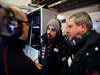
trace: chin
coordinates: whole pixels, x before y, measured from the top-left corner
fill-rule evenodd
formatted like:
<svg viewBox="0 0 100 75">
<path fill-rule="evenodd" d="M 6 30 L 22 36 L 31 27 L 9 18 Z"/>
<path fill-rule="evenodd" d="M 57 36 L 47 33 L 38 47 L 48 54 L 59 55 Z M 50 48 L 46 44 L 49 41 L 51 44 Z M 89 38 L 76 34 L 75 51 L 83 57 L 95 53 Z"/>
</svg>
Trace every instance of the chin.
<svg viewBox="0 0 100 75">
<path fill-rule="evenodd" d="M 72 40 L 72 38 L 70 37 L 67 38 L 70 40 Z"/>
</svg>

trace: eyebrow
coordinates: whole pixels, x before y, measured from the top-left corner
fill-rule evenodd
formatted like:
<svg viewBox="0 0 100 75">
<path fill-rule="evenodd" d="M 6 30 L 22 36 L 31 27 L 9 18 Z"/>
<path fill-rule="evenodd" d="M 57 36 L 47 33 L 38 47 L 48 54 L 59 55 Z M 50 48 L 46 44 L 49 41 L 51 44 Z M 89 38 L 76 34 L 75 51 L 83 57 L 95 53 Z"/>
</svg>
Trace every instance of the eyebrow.
<svg viewBox="0 0 100 75">
<path fill-rule="evenodd" d="M 70 24 L 68 25 L 67 26 L 67 27 L 71 27 L 73 25 Z"/>
</svg>

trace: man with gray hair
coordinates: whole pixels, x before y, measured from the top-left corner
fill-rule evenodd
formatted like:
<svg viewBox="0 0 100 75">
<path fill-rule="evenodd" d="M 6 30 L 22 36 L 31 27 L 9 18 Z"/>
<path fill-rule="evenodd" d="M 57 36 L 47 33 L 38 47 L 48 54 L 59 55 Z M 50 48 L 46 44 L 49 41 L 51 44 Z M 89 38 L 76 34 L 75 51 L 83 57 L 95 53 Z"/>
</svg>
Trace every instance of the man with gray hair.
<svg viewBox="0 0 100 75">
<path fill-rule="evenodd" d="M 74 48 L 73 52 L 72 52 L 74 56 L 70 69 L 70 71 L 69 75 L 100 75 L 100 37 L 95 30 L 92 29 L 92 21 L 89 15 L 87 14 L 89 13 L 83 12 L 79 12 L 77 13 L 76 13 L 69 17 L 69 20 L 67 26 L 67 30 L 66 28 L 67 35 L 69 39 L 69 40 L 73 41 L 73 40 L 75 41 Z"/>
</svg>

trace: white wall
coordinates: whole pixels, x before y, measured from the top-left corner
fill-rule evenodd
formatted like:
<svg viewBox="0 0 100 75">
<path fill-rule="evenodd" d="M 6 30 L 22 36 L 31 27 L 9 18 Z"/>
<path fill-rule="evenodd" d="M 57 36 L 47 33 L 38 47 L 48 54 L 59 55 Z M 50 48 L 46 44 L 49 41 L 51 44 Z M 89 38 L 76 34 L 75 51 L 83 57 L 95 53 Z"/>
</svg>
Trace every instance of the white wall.
<svg viewBox="0 0 100 75">
<path fill-rule="evenodd" d="M 89 13 L 89 14 L 91 17 L 93 24 L 93 29 L 95 29 L 99 34 L 100 32 L 100 12 L 92 12 L 94 13 Z"/>
<path fill-rule="evenodd" d="M 0 0 L 0 1 L 4 2 L 15 5 L 20 6 L 27 6 L 30 2 L 31 4 L 31 0 Z"/>
</svg>

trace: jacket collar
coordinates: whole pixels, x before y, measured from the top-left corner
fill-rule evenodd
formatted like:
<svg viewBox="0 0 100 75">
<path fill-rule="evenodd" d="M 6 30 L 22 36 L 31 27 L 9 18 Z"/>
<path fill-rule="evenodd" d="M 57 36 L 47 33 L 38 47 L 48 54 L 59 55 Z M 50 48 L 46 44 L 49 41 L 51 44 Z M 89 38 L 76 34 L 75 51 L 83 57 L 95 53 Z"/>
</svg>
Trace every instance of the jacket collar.
<svg viewBox="0 0 100 75">
<path fill-rule="evenodd" d="M 87 38 L 86 45 L 89 46 L 95 43 L 98 38 L 98 33 L 96 31 L 92 30 L 86 37 Z"/>
<path fill-rule="evenodd" d="M 78 50 L 82 49 L 82 52 L 84 49 L 85 51 L 87 47 L 90 46 L 95 43 L 98 38 L 98 35 L 96 31 L 93 30 L 91 31 L 87 34 L 80 40 L 78 42 L 74 47 L 74 49 L 73 53 L 77 53 L 78 51 Z"/>
</svg>

